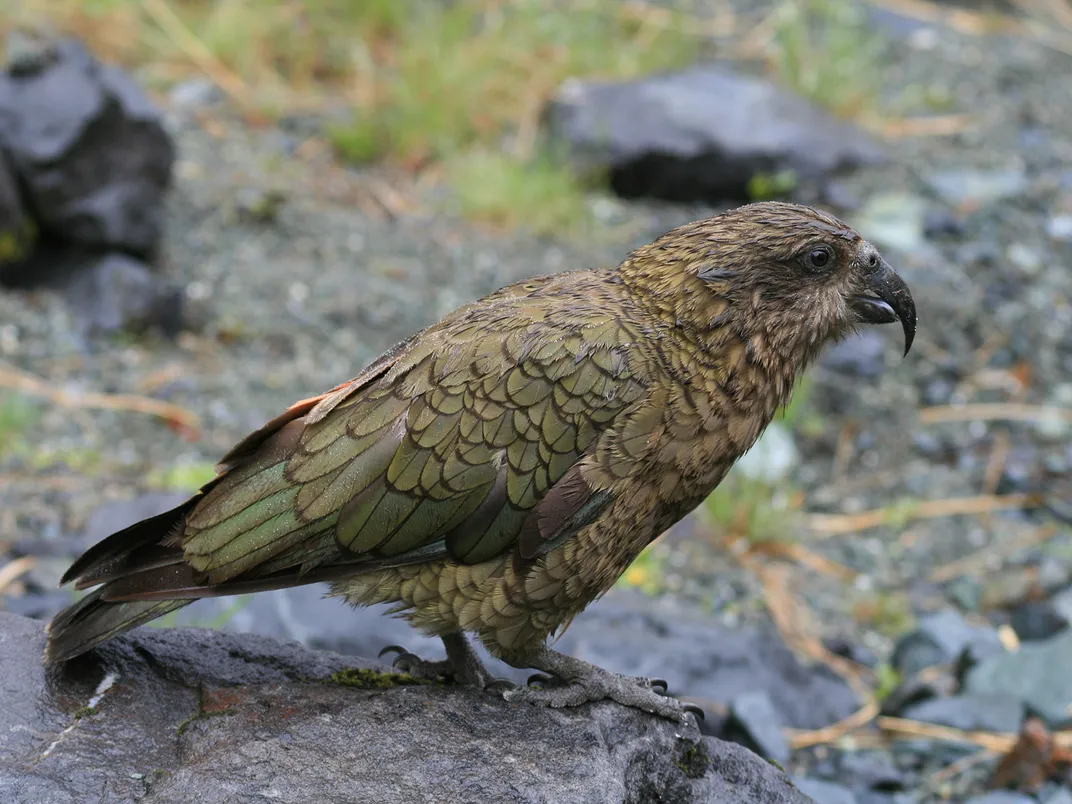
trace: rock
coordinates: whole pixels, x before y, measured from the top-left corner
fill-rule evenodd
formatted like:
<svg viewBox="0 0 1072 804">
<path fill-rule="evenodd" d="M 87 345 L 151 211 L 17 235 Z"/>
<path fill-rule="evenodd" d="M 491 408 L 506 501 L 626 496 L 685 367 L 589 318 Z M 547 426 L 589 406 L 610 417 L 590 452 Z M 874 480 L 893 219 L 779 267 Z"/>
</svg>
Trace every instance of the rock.
<svg viewBox="0 0 1072 804">
<path fill-rule="evenodd" d="M 185 110 L 198 109 L 217 104 L 223 100 L 224 96 L 214 82 L 206 78 L 195 78 L 179 82 L 169 92 L 168 99 L 172 107 L 179 110 Z"/>
<path fill-rule="evenodd" d="M 958 690 L 958 681 L 952 672 L 921 672 L 903 679 L 886 697 L 881 704 L 882 715 L 902 716 L 905 710 L 915 704 L 932 699 L 950 696 Z"/>
<path fill-rule="evenodd" d="M 1072 630 L 1067 630 L 1048 640 L 1022 644 L 1018 651 L 985 659 L 966 673 L 964 691 L 977 694 L 1013 696 L 1045 720 L 1050 728 L 1061 728 L 1072 721 L 1072 658 Z"/>
<path fill-rule="evenodd" d="M 723 729 L 722 737 L 737 742 L 753 750 L 761 756 L 782 763 L 787 762 L 791 754 L 790 748 L 783 734 L 780 718 L 766 692 L 762 691 L 750 691 L 733 698 L 729 705 L 729 718 Z"/>
<path fill-rule="evenodd" d="M 850 790 L 835 783 L 804 777 L 795 777 L 792 781 L 802 793 L 814 800 L 815 804 L 857 804 L 857 799 Z"/>
<path fill-rule="evenodd" d="M 983 205 L 1022 194 L 1027 188 L 1028 180 L 1024 172 L 1018 169 L 988 171 L 969 169 L 955 169 L 930 173 L 927 177 L 928 184 L 943 200 L 954 206 L 960 206 L 964 204 Z"/>
<path fill-rule="evenodd" d="M 183 324 L 183 295 L 180 289 L 163 282 L 143 263 L 132 257 L 116 253 L 86 259 L 84 265 L 59 279 L 61 290 L 78 320 L 83 333 L 113 333 L 124 330 L 136 332 L 155 326 L 170 336 L 177 335 Z"/>
<path fill-rule="evenodd" d="M 1049 602 L 1052 609 L 1055 613 L 1065 621 L 1067 627 L 1072 626 L 1072 586 L 1053 595 Z"/>
<path fill-rule="evenodd" d="M 885 371 L 885 356 L 888 351 L 888 338 L 883 334 L 873 329 L 865 329 L 854 336 L 844 340 L 827 349 L 819 361 L 823 367 L 838 373 L 856 377 L 871 378 L 880 376 Z"/>
<path fill-rule="evenodd" d="M 27 207 L 32 210 L 43 235 L 93 248 L 116 249 L 145 257 L 152 256 L 160 239 L 164 213 L 163 198 L 169 184 L 175 149 L 155 108 L 133 80 L 117 68 L 98 63 L 81 44 L 73 40 L 50 45 L 46 56 L 24 65 L 25 60 L 0 75 L 0 145 L 6 151 L 23 190 Z"/>
<path fill-rule="evenodd" d="M 872 792 L 876 791 L 888 793 L 907 789 L 906 774 L 897 767 L 888 753 L 876 751 L 846 751 L 839 755 L 837 779 L 857 791 Z"/>
<path fill-rule="evenodd" d="M 1012 612 L 1009 623 L 1021 642 L 1044 640 L 1053 636 L 1069 626 L 1069 618 L 1066 613 L 1059 610 L 1052 600 L 1030 601 L 1021 605 Z"/>
<path fill-rule="evenodd" d="M 1019 700 L 1009 695 L 962 694 L 949 697 L 935 698 L 912 705 L 905 709 L 902 716 L 908 719 L 948 726 L 956 729 L 1012 733 L 1019 733 L 1025 714 L 1024 704 Z"/>
<path fill-rule="evenodd" d="M 965 804 L 1035 804 L 1036 800 L 1035 798 L 1015 792 L 999 790 L 990 792 L 979 796 L 975 796 L 966 800 Z"/>
<path fill-rule="evenodd" d="M 1061 242 L 1072 241 L 1072 215 L 1066 214 L 1058 214 L 1049 218 L 1046 223 L 1046 229 L 1047 233 L 1053 240 Z"/>
<path fill-rule="evenodd" d="M 1001 644 L 996 632 L 987 627 L 970 625 L 953 609 L 944 609 L 921 618 L 917 629 L 904 636 L 895 647 L 891 660 L 894 667 L 905 676 L 912 676 L 926 667 L 953 661 L 966 649 L 977 644 L 998 649 Z"/>
<path fill-rule="evenodd" d="M 1044 789 L 1038 792 L 1037 799 L 1042 804 L 1072 804 L 1072 790 L 1065 787 L 1052 787 L 1048 790 Z"/>
<path fill-rule="evenodd" d="M 802 98 L 762 79 L 737 74 L 727 67 L 711 64 L 631 82 L 605 83 L 574 80 L 564 85 L 544 113 L 551 137 L 565 143 L 582 172 L 607 172 L 615 191 L 626 197 L 650 196 L 676 201 L 750 199 L 749 185 L 755 180 L 788 177 L 796 180 L 821 180 L 839 170 L 883 160 L 883 151 L 859 129 L 839 120 Z"/>
<path fill-rule="evenodd" d="M 148 629 L 121 638 L 63 667 L 44 669 L 40 660 L 45 638 L 40 623 L 0 613 L 0 800 L 14 804 L 82 802 L 90 791 L 108 801 L 151 800 L 160 804 L 196 801 L 370 801 L 387 804 L 433 799 L 444 804 L 471 802 L 749 802 L 806 804 L 808 800 L 780 770 L 738 746 L 702 737 L 694 725 L 683 726 L 609 703 L 564 710 L 511 705 L 490 693 L 433 685 L 414 685 L 365 663 L 263 638 L 184 629 Z"/>
<path fill-rule="evenodd" d="M 928 203 L 923 198 L 906 193 L 887 193 L 873 196 L 854 217 L 854 222 L 861 234 L 881 247 L 906 253 L 917 252 L 924 244 L 924 219 Z"/>
<path fill-rule="evenodd" d="M 803 666 L 774 630 L 726 629 L 695 608 L 666 599 L 655 600 L 638 593 L 614 590 L 579 615 L 555 645 L 557 649 L 620 673 L 667 679 L 671 693 L 687 697 L 709 709 L 727 705 L 735 696 L 758 689 L 766 692 L 785 726 L 804 729 L 823 728 L 853 713 L 860 706 L 857 696 L 843 680 L 823 665 Z M 374 656 L 387 644 L 398 643 L 427 658 L 443 657 L 441 641 L 423 636 L 403 621 L 386 616 L 387 606 L 351 610 L 335 599 L 325 599 L 323 585 L 253 595 L 235 614 L 235 598 L 206 599 L 176 613 L 179 625 L 226 622 L 224 630 L 257 633 L 297 640 L 314 647 L 357 656 Z M 493 661 L 489 666 L 495 675 L 522 682 L 531 674 Z"/>
</svg>

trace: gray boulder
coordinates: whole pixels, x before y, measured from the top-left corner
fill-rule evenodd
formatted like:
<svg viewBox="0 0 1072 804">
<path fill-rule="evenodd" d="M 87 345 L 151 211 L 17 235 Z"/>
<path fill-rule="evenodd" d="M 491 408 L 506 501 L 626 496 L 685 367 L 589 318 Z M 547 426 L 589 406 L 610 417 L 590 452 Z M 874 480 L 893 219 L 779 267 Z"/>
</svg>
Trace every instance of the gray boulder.
<svg viewBox="0 0 1072 804">
<path fill-rule="evenodd" d="M 169 184 L 175 148 L 154 105 L 131 78 L 115 67 L 99 64 L 78 41 L 35 44 L 35 50 L 16 59 L 0 77 L 0 142 L 21 184 L 26 206 L 33 211 L 43 237 L 55 238 L 88 248 L 114 249 L 142 256 L 151 256 L 161 237 L 164 211 L 163 200 Z"/>
<path fill-rule="evenodd" d="M 0 800 L 14 804 L 149 801 L 159 804 L 211 801 L 226 804 L 257 801 L 410 803 L 597 802 L 751 802 L 804 804 L 809 801 L 782 772 L 740 747 L 701 736 L 694 725 L 682 726 L 608 703 L 571 710 L 549 710 L 509 704 L 492 694 L 442 686 L 412 684 L 375 665 L 266 638 L 193 629 L 143 629 L 59 668 L 42 668 L 43 633 L 41 623 L 0 612 Z"/>
<path fill-rule="evenodd" d="M 797 180 L 821 180 L 840 170 L 883 161 L 883 151 L 857 127 L 837 119 L 798 95 L 759 78 L 742 75 L 716 64 L 630 82 L 606 83 L 575 80 L 565 84 L 544 112 L 551 139 L 564 144 L 584 173 L 609 173 L 613 188 L 624 197 L 650 196 L 675 201 L 717 201 L 749 198 L 748 183 L 758 175 L 791 171 Z"/>
</svg>

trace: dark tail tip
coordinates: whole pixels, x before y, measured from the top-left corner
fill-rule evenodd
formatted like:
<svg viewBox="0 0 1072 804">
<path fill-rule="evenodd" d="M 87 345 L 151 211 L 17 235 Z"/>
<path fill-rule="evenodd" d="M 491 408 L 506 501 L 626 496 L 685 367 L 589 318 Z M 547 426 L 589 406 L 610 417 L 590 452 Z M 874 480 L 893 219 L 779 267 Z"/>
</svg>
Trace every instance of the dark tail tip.
<svg viewBox="0 0 1072 804">
<path fill-rule="evenodd" d="M 102 589 L 98 589 L 57 614 L 48 627 L 48 641 L 45 653 L 45 662 L 50 663 L 66 661 L 91 649 L 113 637 L 189 604 L 193 600 L 106 602 L 101 600 Z"/>
</svg>

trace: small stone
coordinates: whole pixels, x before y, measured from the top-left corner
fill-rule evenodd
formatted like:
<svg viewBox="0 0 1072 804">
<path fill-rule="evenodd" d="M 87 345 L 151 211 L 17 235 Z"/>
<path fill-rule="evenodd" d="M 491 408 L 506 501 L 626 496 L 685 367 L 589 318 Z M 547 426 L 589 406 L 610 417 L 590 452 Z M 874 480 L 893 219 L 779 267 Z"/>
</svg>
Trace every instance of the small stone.
<svg viewBox="0 0 1072 804">
<path fill-rule="evenodd" d="M 961 235 L 964 229 L 963 223 L 951 210 L 944 208 L 929 209 L 925 214 L 923 220 L 923 231 L 925 236 L 930 239 L 934 239 L 942 237 L 955 237 Z"/>
<path fill-rule="evenodd" d="M 946 202 L 954 206 L 959 206 L 966 203 L 985 204 L 1022 194 L 1026 190 L 1028 183 L 1024 170 L 1016 169 L 987 171 L 970 169 L 958 169 L 933 173 L 928 176 L 928 183 Z"/>
<path fill-rule="evenodd" d="M 155 325 L 172 337 L 181 330 L 183 317 L 183 295 L 179 289 L 171 287 L 151 272 L 145 264 L 134 258 L 121 254 L 107 254 L 100 257 L 87 260 L 82 267 L 61 277 L 62 290 L 80 323 L 84 332 L 114 333 L 122 330 L 139 331 Z"/>
<path fill-rule="evenodd" d="M 840 785 L 831 782 L 805 777 L 793 776 L 793 782 L 800 791 L 814 800 L 818 804 L 857 804 L 857 800 L 852 791 Z"/>
<path fill-rule="evenodd" d="M 1060 787 L 1048 785 L 1038 792 L 1037 797 L 1040 804 L 1072 804 L 1072 791 L 1067 787 Z"/>
<path fill-rule="evenodd" d="M 854 336 L 838 343 L 826 350 L 820 360 L 822 366 L 836 372 L 850 376 L 873 378 L 881 375 L 886 368 L 885 357 L 888 351 L 888 342 L 886 336 L 874 329 L 865 329 Z"/>
<path fill-rule="evenodd" d="M 781 763 L 788 761 L 791 755 L 791 750 L 783 734 L 781 719 L 766 692 L 759 690 L 737 695 L 730 703 L 729 708 L 730 716 L 723 731 L 723 737 L 742 744 L 752 749 L 761 756 Z"/>
<path fill-rule="evenodd" d="M 943 610 L 920 618 L 918 627 L 900 640 L 894 650 L 891 662 L 904 676 L 912 676 L 926 667 L 955 660 L 968 645 L 978 642 L 1001 646 L 1000 640 L 993 630 L 985 627 L 969 625 L 960 614 L 952 609 Z"/>
<path fill-rule="evenodd" d="M 1021 642 L 1044 640 L 1049 638 L 1068 627 L 1068 618 L 1054 607 L 1052 600 L 1026 602 L 1011 613 L 1010 624 Z"/>
<path fill-rule="evenodd" d="M 753 480 L 761 480 L 773 485 L 790 475 L 800 461 L 800 456 L 791 432 L 785 426 L 773 422 L 763 433 L 751 449 L 742 456 L 735 467 L 735 471 Z"/>
<path fill-rule="evenodd" d="M 1051 217 L 1046 223 L 1046 230 L 1048 235 L 1053 239 L 1059 241 L 1067 241 L 1072 240 L 1072 215 L 1068 215 L 1063 214 Z"/>
<path fill-rule="evenodd" d="M 1072 659 L 1072 630 L 1066 630 L 1048 640 L 1025 643 L 1017 651 L 985 659 L 967 673 L 965 679 L 965 692 L 977 694 L 1011 696 L 1025 703 L 1031 711 L 1042 717 L 1050 728 L 1062 728 L 1072 720 Z"/>
<path fill-rule="evenodd" d="M 1007 250 L 1007 256 L 1010 262 L 1019 268 L 1026 274 L 1030 276 L 1036 276 L 1044 266 L 1043 256 L 1035 249 L 1023 243 L 1012 243 Z"/>
<path fill-rule="evenodd" d="M 889 193 L 872 197 L 856 215 L 853 220 L 861 234 L 881 246 L 906 253 L 918 250 L 924 242 L 924 217 L 927 203 L 920 197 L 905 193 Z"/>
<path fill-rule="evenodd" d="M 950 583 L 946 590 L 946 594 L 950 600 L 965 610 L 972 612 L 980 612 L 984 591 L 981 583 L 974 578 L 962 577 Z"/>
<path fill-rule="evenodd" d="M 888 753 L 877 751 L 848 751 L 840 754 L 838 765 L 837 779 L 855 790 L 880 790 L 886 792 L 892 792 L 907 789 L 908 785 L 905 772 L 897 767 Z"/>
<path fill-rule="evenodd" d="M 1011 791 L 993 791 L 982 795 L 973 797 L 965 801 L 965 804 L 1036 804 L 1036 800 L 1032 797 Z"/>
<path fill-rule="evenodd" d="M 1010 695 L 983 695 L 963 694 L 942 698 L 936 698 L 912 705 L 903 710 L 902 716 L 908 719 L 937 724 L 970 731 L 976 730 L 1013 733 L 1019 732 L 1025 713 L 1023 703 Z"/>
<path fill-rule="evenodd" d="M 214 82 L 206 78 L 197 78 L 183 81 L 174 86 L 169 93 L 168 97 L 172 106 L 178 109 L 192 109 L 204 107 L 217 103 L 223 99 L 223 95 Z"/>
</svg>

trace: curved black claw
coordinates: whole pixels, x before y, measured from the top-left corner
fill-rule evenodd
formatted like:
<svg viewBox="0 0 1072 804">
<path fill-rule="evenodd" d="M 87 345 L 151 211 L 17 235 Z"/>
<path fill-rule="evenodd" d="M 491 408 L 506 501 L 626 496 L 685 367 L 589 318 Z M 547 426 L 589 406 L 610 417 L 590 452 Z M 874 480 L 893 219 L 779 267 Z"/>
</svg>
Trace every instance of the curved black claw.
<svg viewBox="0 0 1072 804">
<path fill-rule="evenodd" d="M 705 711 L 698 705 L 686 702 L 682 702 L 682 704 L 684 711 L 694 714 L 698 720 L 705 720 Z"/>
<path fill-rule="evenodd" d="M 502 678 L 492 678 L 483 688 L 485 692 L 501 693 L 511 690 L 517 689 L 518 685 L 508 679 Z"/>
<path fill-rule="evenodd" d="M 668 690 L 668 684 L 666 680 L 659 678 L 652 678 L 648 680 L 649 685 L 653 690 L 659 686 L 662 690 L 662 694 L 667 694 Z"/>
<path fill-rule="evenodd" d="M 399 657 L 410 653 L 405 647 L 395 644 L 385 646 L 377 655 L 377 659 L 382 658 L 387 654 L 393 652 L 397 653 Z"/>
<path fill-rule="evenodd" d="M 531 687 L 535 685 L 540 687 L 545 688 L 554 682 L 554 677 L 541 673 L 537 673 L 529 676 L 525 685 Z"/>
</svg>

